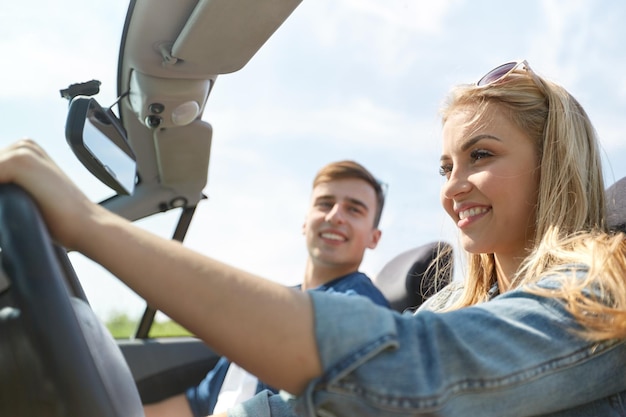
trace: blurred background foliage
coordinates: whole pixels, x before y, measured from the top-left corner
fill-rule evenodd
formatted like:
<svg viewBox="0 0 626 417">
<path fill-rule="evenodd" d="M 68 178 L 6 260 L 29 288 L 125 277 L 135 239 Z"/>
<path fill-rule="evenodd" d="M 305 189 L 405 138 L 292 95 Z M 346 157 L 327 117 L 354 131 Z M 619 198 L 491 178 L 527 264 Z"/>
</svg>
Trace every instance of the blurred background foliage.
<svg viewBox="0 0 626 417">
<path fill-rule="evenodd" d="M 133 318 L 124 313 L 116 313 L 111 315 L 109 319 L 104 323 L 115 339 L 120 339 L 129 338 L 133 337 L 137 328 L 139 322 L 139 318 Z M 193 336 L 193 334 L 188 331 L 177 323 L 170 319 L 165 320 L 155 320 L 150 330 L 149 337 L 155 338 L 160 337 L 170 337 Z"/>
</svg>

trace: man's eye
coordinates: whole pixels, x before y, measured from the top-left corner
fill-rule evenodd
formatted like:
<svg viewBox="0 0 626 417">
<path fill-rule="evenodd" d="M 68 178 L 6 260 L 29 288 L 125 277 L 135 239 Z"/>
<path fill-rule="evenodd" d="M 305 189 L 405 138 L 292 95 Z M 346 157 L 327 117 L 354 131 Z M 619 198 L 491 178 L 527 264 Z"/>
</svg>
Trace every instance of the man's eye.
<svg viewBox="0 0 626 417">
<path fill-rule="evenodd" d="M 442 176 L 448 177 L 449 175 L 452 171 L 452 166 L 451 164 L 448 164 L 440 166 L 439 170 L 439 174 Z"/>
</svg>

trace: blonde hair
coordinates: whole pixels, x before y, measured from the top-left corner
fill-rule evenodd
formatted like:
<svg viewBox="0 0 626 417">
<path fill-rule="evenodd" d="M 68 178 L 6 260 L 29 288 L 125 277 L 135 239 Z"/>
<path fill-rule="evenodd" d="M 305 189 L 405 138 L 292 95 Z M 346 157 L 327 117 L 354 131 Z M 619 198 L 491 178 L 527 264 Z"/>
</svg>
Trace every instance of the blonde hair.
<svg viewBox="0 0 626 417">
<path fill-rule="evenodd" d="M 476 111 L 473 123 L 480 119 L 490 106 L 495 106 L 534 141 L 539 159 L 539 180 L 537 202 L 535 209 L 535 232 L 529 252 L 513 280 L 511 288 L 536 281 L 559 265 L 583 258 L 593 262 L 592 271 L 587 280 L 599 280 L 607 275 L 605 288 L 612 294 L 619 290 L 626 273 L 625 262 L 607 249 L 619 244 L 620 236 L 608 237 L 605 224 L 605 196 L 598 140 L 594 129 L 585 111 L 575 98 L 562 87 L 537 75 L 528 69 L 520 69 L 487 86 L 464 85 L 453 89 L 442 110 L 443 124 L 456 110 L 469 107 Z M 494 254 L 468 254 L 468 274 L 463 295 L 453 307 L 458 308 L 475 304 L 487 300 L 489 290 L 497 280 Z M 566 285 L 561 296 L 571 301 L 569 293 L 581 295 L 580 287 Z M 592 259 L 590 252 L 603 254 L 607 261 L 606 267 Z M 588 305 L 586 301 L 577 307 L 570 305 L 573 314 Z M 574 295 L 574 300 L 586 299 Z M 583 323 L 590 324 L 586 318 Z"/>
<path fill-rule="evenodd" d="M 623 233 L 611 234 L 595 231 L 575 234 L 561 239 L 552 247 L 545 245 L 544 249 L 550 252 L 550 258 L 555 260 L 554 265 L 543 271 L 543 275 L 552 275 L 561 282 L 559 287 L 550 289 L 537 286 L 529 286 L 528 291 L 541 296 L 558 298 L 563 300 L 567 309 L 582 327 L 577 333 L 591 340 L 602 340 L 618 338 L 626 338 L 626 237 Z M 584 269 L 584 279 L 576 275 L 576 268 Z M 559 265 L 568 265 L 570 272 L 566 274 Z M 532 275 L 533 279 L 525 279 L 524 282 L 537 281 L 536 276 Z M 540 252 L 534 255 L 540 257 Z"/>
</svg>

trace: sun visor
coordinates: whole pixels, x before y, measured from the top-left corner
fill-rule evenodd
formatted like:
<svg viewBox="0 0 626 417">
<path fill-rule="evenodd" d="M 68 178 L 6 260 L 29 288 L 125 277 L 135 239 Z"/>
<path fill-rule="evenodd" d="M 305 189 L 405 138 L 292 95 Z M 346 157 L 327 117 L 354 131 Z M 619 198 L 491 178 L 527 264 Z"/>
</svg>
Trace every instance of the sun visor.
<svg viewBox="0 0 626 417">
<path fill-rule="evenodd" d="M 187 71 L 191 70 L 195 73 L 220 74 L 235 72 L 243 67 L 287 18 L 302 0 L 200 0 L 172 46 L 171 55 L 178 65 L 189 67 Z"/>
</svg>

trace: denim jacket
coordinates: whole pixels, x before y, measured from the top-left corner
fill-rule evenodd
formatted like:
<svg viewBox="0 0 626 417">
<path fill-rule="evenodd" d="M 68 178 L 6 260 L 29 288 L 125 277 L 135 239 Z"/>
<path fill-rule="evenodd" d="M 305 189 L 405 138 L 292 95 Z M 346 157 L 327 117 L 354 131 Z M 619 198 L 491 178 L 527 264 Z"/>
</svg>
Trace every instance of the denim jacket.
<svg viewBox="0 0 626 417">
<path fill-rule="evenodd" d="M 250 415 L 279 417 L 290 415 L 287 408 L 293 405 L 300 416 L 567 416 L 626 416 L 626 345 L 623 341 L 589 342 L 577 336 L 572 330 L 579 328 L 559 300 L 541 297 L 517 288 L 484 303 L 459 310 L 439 313 L 427 310 L 428 306 L 446 304 L 457 292 L 454 284 L 414 314 L 398 314 L 357 299 L 342 300 L 325 293 L 310 293 L 314 306 L 316 338 L 324 374 L 310 383 L 302 395 L 279 404 L 277 399 L 261 395 L 229 412 L 230 416 Z M 555 279 L 545 278 L 536 285 L 550 288 L 559 284 Z"/>
</svg>

